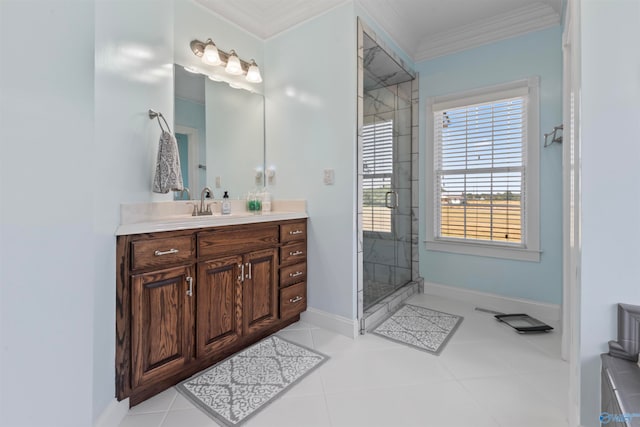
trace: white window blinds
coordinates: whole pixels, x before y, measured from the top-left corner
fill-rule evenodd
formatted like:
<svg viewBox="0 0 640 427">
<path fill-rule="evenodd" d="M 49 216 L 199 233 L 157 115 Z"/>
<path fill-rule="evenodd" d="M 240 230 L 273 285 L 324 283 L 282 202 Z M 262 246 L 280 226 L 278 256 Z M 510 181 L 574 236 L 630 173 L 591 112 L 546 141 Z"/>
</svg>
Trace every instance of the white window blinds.
<svg viewBox="0 0 640 427">
<path fill-rule="evenodd" d="M 434 106 L 434 124 L 435 162 L 434 166 L 436 238 L 449 240 L 484 241 L 521 246 L 526 245 L 524 232 L 526 196 L 525 192 L 527 129 L 527 95 L 520 95 L 465 105 Z"/>
<path fill-rule="evenodd" d="M 363 126 L 363 231 L 391 232 L 391 210 L 386 207 L 385 201 L 388 193 L 391 189 L 393 174 L 393 121 L 387 121 Z"/>
</svg>

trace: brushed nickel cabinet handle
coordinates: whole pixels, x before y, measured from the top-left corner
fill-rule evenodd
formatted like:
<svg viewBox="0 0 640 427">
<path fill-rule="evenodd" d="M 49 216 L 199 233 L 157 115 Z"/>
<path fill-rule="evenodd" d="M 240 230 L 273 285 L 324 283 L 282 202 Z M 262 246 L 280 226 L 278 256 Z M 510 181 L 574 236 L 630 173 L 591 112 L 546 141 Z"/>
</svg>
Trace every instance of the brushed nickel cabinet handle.
<svg viewBox="0 0 640 427">
<path fill-rule="evenodd" d="M 191 277 L 186 277 L 187 283 L 188 281 L 189 287 L 187 291 L 186 290 L 186 295 L 190 297 L 194 296 L 193 295 L 193 278 Z"/>
<path fill-rule="evenodd" d="M 247 278 L 250 279 L 252 279 L 252 263 L 247 263 L 248 267 L 248 274 Z"/>
<path fill-rule="evenodd" d="M 298 235 L 303 233 L 303 231 L 301 230 L 296 230 L 294 231 L 289 231 L 289 235 Z"/>
<path fill-rule="evenodd" d="M 302 300 L 304 298 L 300 296 L 297 296 L 294 298 L 289 299 L 289 302 L 292 303 L 296 303 Z"/>
<path fill-rule="evenodd" d="M 294 273 L 289 273 L 289 277 L 297 277 L 304 274 L 302 271 L 297 271 Z"/>
<path fill-rule="evenodd" d="M 155 256 L 160 256 L 174 254 L 176 254 L 180 251 L 177 249 L 173 248 L 166 251 L 164 251 L 156 250 L 154 253 Z"/>
<path fill-rule="evenodd" d="M 296 256 L 304 254 L 304 252 L 299 250 L 298 250 L 294 252 L 289 252 L 289 256 Z"/>
</svg>

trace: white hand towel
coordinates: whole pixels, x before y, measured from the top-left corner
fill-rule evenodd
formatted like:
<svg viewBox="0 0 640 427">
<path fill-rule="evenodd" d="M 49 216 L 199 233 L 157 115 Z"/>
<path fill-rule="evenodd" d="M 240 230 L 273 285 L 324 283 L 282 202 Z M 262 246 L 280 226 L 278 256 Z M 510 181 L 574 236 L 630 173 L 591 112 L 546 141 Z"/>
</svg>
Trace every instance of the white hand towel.
<svg viewBox="0 0 640 427">
<path fill-rule="evenodd" d="M 179 191 L 183 189 L 183 181 L 181 171 L 179 153 L 177 143 L 175 137 L 167 131 L 163 131 L 160 138 L 155 176 L 153 186 L 153 192 L 160 193 L 167 193 L 170 191 Z"/>
</svg>

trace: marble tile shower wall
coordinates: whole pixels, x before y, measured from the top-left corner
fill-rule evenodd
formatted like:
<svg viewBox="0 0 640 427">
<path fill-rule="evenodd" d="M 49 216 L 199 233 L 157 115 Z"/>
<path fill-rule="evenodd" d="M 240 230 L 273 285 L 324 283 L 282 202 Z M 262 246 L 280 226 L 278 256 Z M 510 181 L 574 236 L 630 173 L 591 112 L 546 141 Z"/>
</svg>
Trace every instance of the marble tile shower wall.
<svg viewBox="0 0 640 427">
<path fill-rule="evenodd" d="M 363 243 L 364 279 L 366 288 L 368 282 L 401 285 L 412 280 L 412 201 L 412 114 L 412 81 L 364 91 L 363 106 L 363 124 L 366 125 L 390 121 L 394 123 L 393 134 L 395 139 L 393 157 L 394 161 L 393 168 L 394 173 L 393 186 L 397 193 L 400 201 L 399 206 L 392 218 L 395 233 L 365 232 Z"/>
</svg>

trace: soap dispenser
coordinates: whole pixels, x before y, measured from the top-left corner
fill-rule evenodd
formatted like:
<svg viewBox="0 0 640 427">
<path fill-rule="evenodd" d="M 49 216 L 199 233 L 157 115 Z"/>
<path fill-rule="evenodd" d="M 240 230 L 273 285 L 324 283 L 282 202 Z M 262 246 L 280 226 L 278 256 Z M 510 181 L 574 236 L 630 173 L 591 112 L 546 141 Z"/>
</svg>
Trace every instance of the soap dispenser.
<svg viewBox="0 0 640 427">
<path fill-rule="evenodd" d="M 231 214 L 231 204 L 229 198 L 228 191 L 225 191 L 223 197 L 221 208 L 221 212 L 224 216 L 225 215 Z"/>
</svg>

